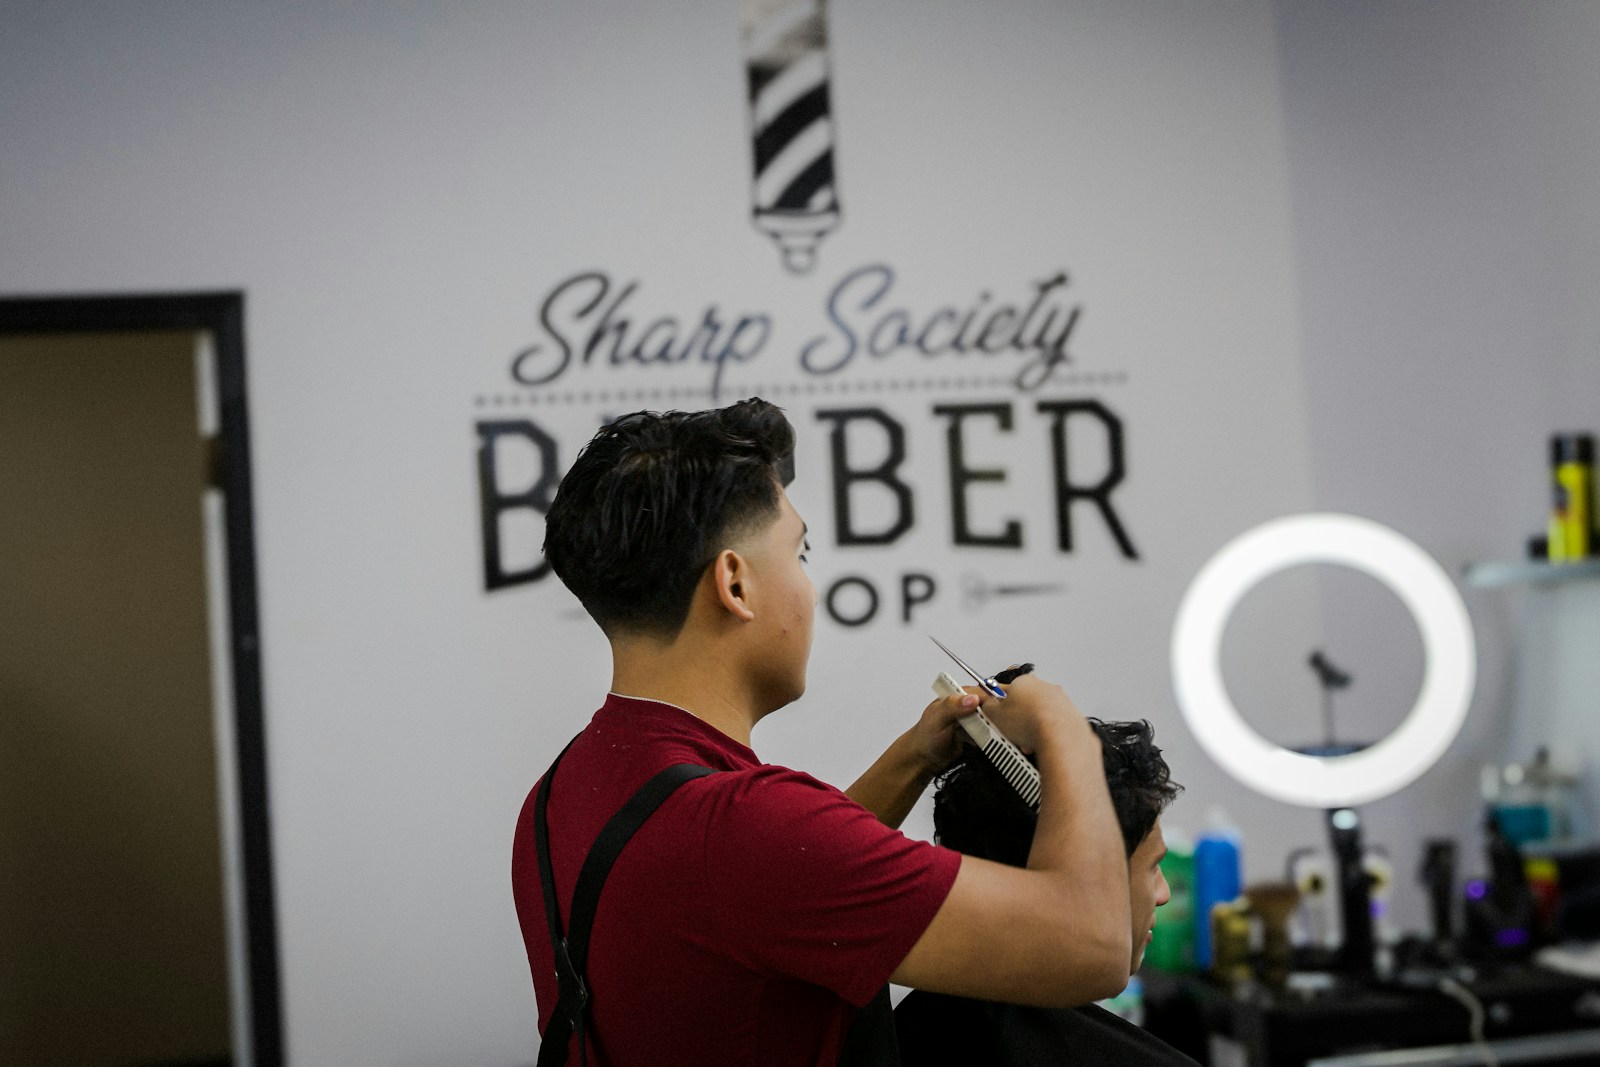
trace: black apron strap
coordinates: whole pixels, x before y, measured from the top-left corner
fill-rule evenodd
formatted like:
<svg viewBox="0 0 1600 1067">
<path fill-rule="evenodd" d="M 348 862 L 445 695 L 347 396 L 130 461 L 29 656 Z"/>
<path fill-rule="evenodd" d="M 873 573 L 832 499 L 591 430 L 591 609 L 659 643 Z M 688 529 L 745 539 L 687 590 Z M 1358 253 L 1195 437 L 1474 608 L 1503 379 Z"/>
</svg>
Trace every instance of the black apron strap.
<svg viewBox="0 0 1600 1067">
<path fill-rule="evenodd" d="M 570 917 L 569 952 L 573 966 L 581 976 L 584 970 L 590 933 L 601 890 L 612 866 L 625 845 L 638 829 L 677 788 L 688 781 L 714 773 L 710 768 L 692 764 L 675 764 L 659 772 L 642 787 L 605 826 L 591 847 L 582 867 L 575 888 Z"/>
<path fill-rule="evenodd" d="M 886 984 L 866 1006 L 858 1011 L 847 1033 L 837 1067 L 899 1067 L 900 1061 L 897 1036 L 888 987 Z"/>
<path fill-rule="evenodd" d="M 555 969 L 562 996 L 566 994 L 570 968 L 564 966 L 566 959 L 566 942 L 562 927 L 549 852 L 546 810 L 551 783 L 557 768 L 573 742 L 569 741 L 541 779 L 535 798 L 535 838 L 537 862 L 548 929 L 556 961 Z"/>
<path fill-rule="evenodd" d="M 559 755 L 542 779 L 535 800 L 535 840 L 541 884 L 555 964 L 558 992 L 558 1001 L 540 1044 L 538 1067 L 558 1067 L 565 1062 L 571 1034 L 578 1033 L 581 1059 L 586 1059 L 586 1007 L 589 997 L 584 974 L 588 942 L 601 890 L 611 867 L 630 838 L 678 787 L 691 780 L 713 773 L 712 769 L 694 764 L 675 764 L 656 774 L 610 819 L 592 845 L 579 872 L 570 912 L 570 934 L 564 935 L 549 854 L 546 811 L 550 785 L 561 759 Z"/>
<path fill-rule="evenodd" d="M 571 967 L 561 921 L 549 852 L 546 810 L 551 783 L 561 760 L 570 746 L 570 741 L 541 779 L 535 798 L 535 843 L 542 894 L 555 964 L 558 998 L 549 1023 L 541 1038 L 537 1067 L 557 1067 L 565 1062 L 569 1038 L 573 1030 L 572 1005 L 576 1001 L 580 1014 L 588 995 L 581 979 Z"/>
</svg>

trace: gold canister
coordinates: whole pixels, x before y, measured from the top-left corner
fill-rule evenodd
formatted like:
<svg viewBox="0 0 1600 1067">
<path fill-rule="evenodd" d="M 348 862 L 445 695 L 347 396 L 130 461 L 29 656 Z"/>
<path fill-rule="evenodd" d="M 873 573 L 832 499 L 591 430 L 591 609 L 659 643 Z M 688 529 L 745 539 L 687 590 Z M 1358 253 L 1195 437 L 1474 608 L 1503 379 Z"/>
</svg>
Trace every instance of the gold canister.
<svg viewBox="0 0 1600 1067">
<path fill-rule="evenodd" d="M 1253 914 L 1247 899 L 1241 897 L 1235 900 L 1218 902 L 1211 907 L 1210 916 L 1213 955 L 1210 971 L 1212 978 L 1219 983 L 1230 988 L 1238 988 L 1250 982 L 1254 976 L 1251 961 Z"/>
</svg>

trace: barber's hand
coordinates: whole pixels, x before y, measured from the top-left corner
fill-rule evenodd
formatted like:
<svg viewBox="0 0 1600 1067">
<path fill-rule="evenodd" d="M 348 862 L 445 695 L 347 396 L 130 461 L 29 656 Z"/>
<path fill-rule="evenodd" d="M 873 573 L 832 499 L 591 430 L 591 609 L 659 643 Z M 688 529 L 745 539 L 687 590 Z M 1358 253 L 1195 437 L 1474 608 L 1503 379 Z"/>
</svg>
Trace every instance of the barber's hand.
<svg viewBox="0 0 1600 1067">
<path fill-rule="evenodd" d="M 936 774 L 944 770 L 958 754 L 962 740 L 962 732 L 958 724 L 959 719 L 974 712 L 980 706 L 976 688 L 970 688 L 965 692 L 936 700 L 925 708 L 917 725 L 910 731 L 908 736 L 920 761 L 929 774 Z"/>
<path fill-rule="evenodd" d="M 985 714 L 1007 738 L 1028 754 L 1036 753 L 1044 736 L 1053 732 L 1071 743 L 1096 736 L 1063 688 L 1030 673 L 1002 687 L 1007 694 L 1005 701 L 990 697 L 983 701 L 982 707 Z"/>
</svg>

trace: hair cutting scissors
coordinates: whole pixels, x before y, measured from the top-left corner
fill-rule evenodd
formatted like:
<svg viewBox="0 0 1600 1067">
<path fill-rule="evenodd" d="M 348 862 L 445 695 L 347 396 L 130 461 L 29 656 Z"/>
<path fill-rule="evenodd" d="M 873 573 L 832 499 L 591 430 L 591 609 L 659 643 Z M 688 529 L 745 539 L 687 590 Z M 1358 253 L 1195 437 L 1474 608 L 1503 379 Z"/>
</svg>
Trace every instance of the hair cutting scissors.
<svg viewBox="0 0 1600 1067">
<path fill-rule="evenodd" d="M 943 651 L 986 692 L 998 699 L 1006 699 L 1006 694 L 995 677 L 983 677 L 946 646 L 930 635 L 930 639 Z M 1019 674 L 1027 671 L 1018 670 L 1017 674 L 1013 674 L 1011 680 Z M 1032 665 L 1025 665 L 1030 671 Z"/>
<path fill-rule="evenodd" d="M 1039 773 L 1022 752 L 977 708 L 961 717 L 958 722 L 973 742 L 1032 810 L 1038 811 L 1042 795 Z M 930 635 L 930 639 L 943 651 L 987 693 L 1001 700 L 1007 696 L 999 684 L 1001 679 L 1008 683 L 1033 670 L 1032 663 L 1015 665 L 990 677 L 981 676 L 947 647 Z M 941 673 L 933 684 L 934 692 L 941 697 L 950 697 L 964 692 L 956 681 L 949 673 Z"/>
</svg>

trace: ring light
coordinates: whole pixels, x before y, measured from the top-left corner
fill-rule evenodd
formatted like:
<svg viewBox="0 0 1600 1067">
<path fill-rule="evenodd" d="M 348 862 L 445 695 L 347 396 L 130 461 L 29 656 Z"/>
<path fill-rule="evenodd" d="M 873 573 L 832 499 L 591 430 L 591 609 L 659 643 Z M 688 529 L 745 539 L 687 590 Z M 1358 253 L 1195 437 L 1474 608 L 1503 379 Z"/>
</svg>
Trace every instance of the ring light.
<svg viewBox="0 0 1600 1067">
<path fill-rule="evenodd" d="M 1387 796 L 1414 781 L 1439 758 L 1454 738 L 1467 714 L 1475 679 L 1475 647 L 1470 621 L 1455 586 L 1435 561 L 1411 541 L 1382 525 L 1353 516 L 1324 513 L 1292 516 L 1268 522 L 1236 537 L 1203 566 L 1185 594 L 1176 617 L 1171 653 L 1175 695 L 1189 727 L 1208 754 L 1237 779 L 1261 793 L 1287 803 L 1326 808 L 1354 805 Z M 1264 578 L 1284 568 L 1315 562 L 1351 566 L 1380 580 L 1398 596 L 1419 625 L 1424 653 L 1423 680 L 1415 706 L 1395 731 L 1373 746 L 1346 756 L 1309 756 L 1282 747 L 1262 737 L 1244 721 L 1226 691 L 1221 672 L 1221 645 L 1226 623 L 1243 596 Z"/>
</svg>

